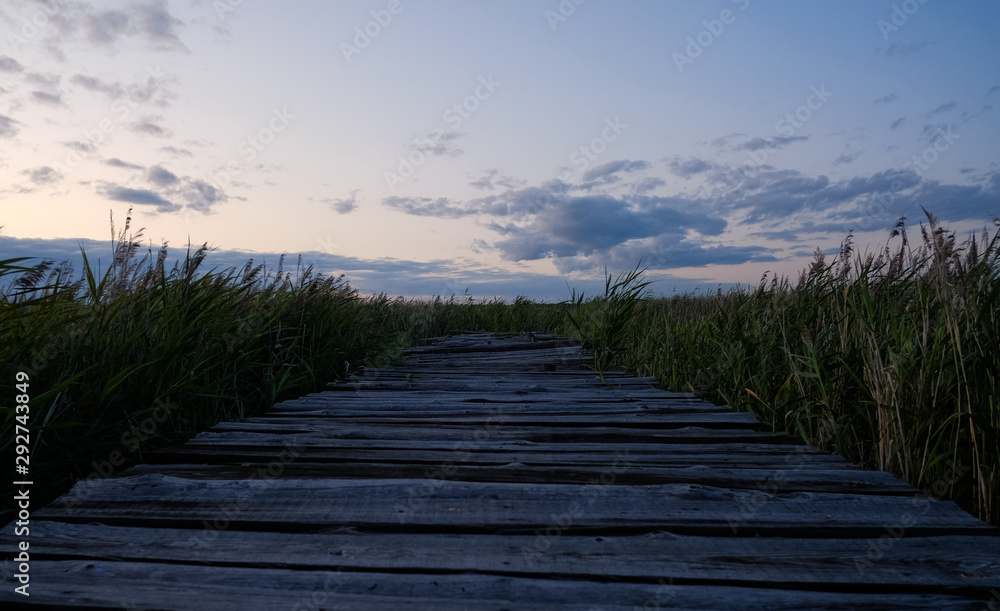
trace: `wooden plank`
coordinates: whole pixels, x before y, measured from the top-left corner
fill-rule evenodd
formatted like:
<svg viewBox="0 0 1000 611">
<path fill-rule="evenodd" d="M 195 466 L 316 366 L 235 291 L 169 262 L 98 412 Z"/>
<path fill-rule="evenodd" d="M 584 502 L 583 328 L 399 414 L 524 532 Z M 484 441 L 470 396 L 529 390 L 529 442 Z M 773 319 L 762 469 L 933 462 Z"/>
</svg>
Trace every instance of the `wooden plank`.
<svg viewBox="0 0 1000 611">
<path fill-rule="evenodd" d="M 797 445 L 797 440 L 748 429 L 732 429 L 689 427 L 656 430 L 614 427 L 570 427 L 548 428 L 487 425 L 419 426 L 383 427 L 345 424 L 334 430 L 280 434 L 242 431 L 201 433 L 188 442 L 192 445 L 290 445 L 307 447 L 336 446 L 339 439 L 397 440 L 416 439 L 435 441 L 463 442 L 475 446 L 488 439 L 534 443 L 548 443 L 611 442 L 624 444 L 740 442 L 747 443 L 766 441 L 777 444 Z"/>
<path fill-rule="evenodd" d="M 586 485 L 460 482 L 439 479 L 309 480 L 262 479 L 201 481 L 154 474 L 79 482 L 67 495 L 35 513 L 37 518 L 77 521 L 140 521 L 152 525 L 165 520 L 179 525 L 224 519 L 234 524 L 268 524 L 290 530 L 348 526 L 376 530 L 405 528 L 454 532 L 516 533 L 559 526 L 564 533 L 666 531 L 693 534 L 847 537 L 877 536 L 893 525 L 906 524 L 907 536 L 980 533 L 992 536 L 1000 531 L 955 508 L 954 503 L 907 497 L 815 493 L 778 494 L 683 484 L 643 486 L 603 485 L 601 481 L 613 481 L 617 464 L 608 464 L 607 477 Z M 222 512 L 226 508 L 234 508 L 232 520 Z M 566 528 L 554 522 L 561 518 Z"/>
<path fill-rule="evenodd" d="M 306 426 L 317 431 L 338 429 L 344 425 L 359 426 L 364 425 L 393 426 L 397 425 L 414 426 L 466 426 L 489 422 L 504 426 L 559 428 L 566 427 L 615 427 L 661 429 L 683 428 L 688 426 L 756 429 L 761 425 L 752 414 L 736 412 L 656 413 L 645 411 L 605 414 L 561 414 L 541 415 L 530 412 L 481 411 L 477 413 L 449 415 L 412 415 L 407 417 L 370 414 L 345 416 L 332 410 L 304 423 L 302 418 L 292 422 L 280 422 L 273 418 L 225 422 L 213 427 L 212 431 L 267 431 L 298 430 Z"/>
<path fill-rule="evenodd" d="M 37 558 L 66 558 L 222 564 L 236 566 L 314 569 L 328 566 L 333 559 L 343 570 L 430 572 L 464 571 L 487 574 L 529 576 L 572 575 L 581 580 L 617 579 L 652 582 L 669 579 L 706 584 L 776 586 L 791 583 L 818 586 L 824 584 L 877 585 L 915 588 L 942 587 L 985 591 L 1000 587 L 1000 537 L 939 537 L 893 538 L 890 545 L 881 540 L 702 537 L 660 533 L 638 536 L 562 536 L 514 535 L 510 536 L 382 533 L 304 534 L 223 530 L 212 532 L 208 541 L 203 530 L 144 528 L 38 521 L 32 529 L 36 544 L 31 547 Z M 17 540 L 8 533 L 0 534 L 0 552 L 16 554 Z"/>
<path fill-rule="evenodd" d="M 682 483 L 745 490 L 763 490 L 769 492 L 824 492 L 916 496 L 919 491 L 887 473 L 872 471 L 819 469 L 808 470 L 708 467 L 701 465 L 673 468 L 634 465 L 626 455 L 624 464 L 613 471 L 615 485 L 650 485 Z M 496 465 L 471 464 L 465 461 L 453 461 L 437 465 L 415 464 L 403 461 L 387 463 L 369 462 L 321 463 L 296 460 L 282 467 L 281 478 L 288 479 L 351 478 L 356 479 L 389 478 L 431 478 L 436 473 L 446 473 L 449 480 L 485 482 L 515 482 L 541 484 L 588 484 L 600 480 L 608 471 L 608 463 L 580 465 L 527 465 L 517 461 L 509 461 Z M 269 461 L 232 464 L 211 464 L 137 465 L 118 477 L 160 474 L 168 476 L 203 480 L 245 479 L 257 477 L 267 472 Z"/>
<path fill-rule="evenodd" d="M 397 447 L 295 448 L 296 460 L 311 462 L 398 462 L 419 465 L 438 465 L 449 462 L 461 462 L 471 464 L 506 464 L 513 461 L 536 466 L 569 465 L 607 465 L 609 449 L 605 447 L 603 451 L 582 453 L 518 448 L 505 451 L 461 451 L 449 447 L 432 449 L 412 443 Z M 628 451 L 628 464 L 640 466 L 679 467 L 696 465 L 747 468 L 764 468 L 796 470 L 825 469 L 856 470 L 860 468 L 837 455 L 816 453 L 798 454 L 728 450 L 710 453 L 700 452 L 697 444 L 692 444 L 689 451 L 680 451 L 669 445 L 670 451 L 654 452 Z M 144 455 L 148 463 L 231 462 L 235 463 L 271 460 L 284 449 L 279 446 L 255 447 L 223 446 L 179 446 Z M 723 443 L 712 447 L 724 447 Z"/>
<path fill-rule="evenodd" d="M 820 591 L 718 586 L 603 582 L 469 574 L 378 573 L 338 571 L 336 558 L 320 571 L 87 560 L 36 561 L 32 565 L 32 604 L 70 605 L 80 607 L 142 608 L 168 610 L 212 609 L 222 611 L 248 611 L 282 609 L 298 611 L 316 608 L 371 610 L 419 609 L 556 609 L 594 609 L 677 608 L 715 611 L 731 607 L 737 600 L 740 609 L 756 610 L 847 609 L 980 611 L 985 603 L 981 600 L 942 593 Z M 24 601 L 9 586 L 0 590 L 0 601 L 14 605 Z"/>
</svg>

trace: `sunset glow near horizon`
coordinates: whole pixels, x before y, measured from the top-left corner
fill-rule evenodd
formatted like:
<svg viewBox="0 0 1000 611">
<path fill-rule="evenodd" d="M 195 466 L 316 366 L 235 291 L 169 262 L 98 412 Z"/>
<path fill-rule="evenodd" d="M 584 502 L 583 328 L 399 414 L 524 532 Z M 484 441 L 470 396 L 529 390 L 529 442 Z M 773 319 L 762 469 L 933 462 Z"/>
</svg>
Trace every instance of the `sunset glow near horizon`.
<svg viewBox="0 0 1000 611">
<path fill-rule="evenodd" d="M 272 265 L 282 253 L 348 279 L 360 292 L 410 296 L 461 294 L 563 300 L 573 287 L 590 293 L 603 287 L 603 274 L 645 266 L 658 294 L 755 283 L 766 272 L 796 276 L 816 251 L 834 252 L 851 230 L 861 250 L 878 251 L 901 215 L 914 227 L 927 209 L 964 236 L 1000 217 L 1000 3 L 989 1 L 893 0 L 616 2 L 597 0 L 270 2 L 264 0 L 0 1 L 0 257 L 76 258 L 82 244 L 92 258 L 109 259 L 109 210 L 120 227 L 128 211 L 155 250 L 164 239 L 180 257 L 189 243 L 215 246 L 208 266 L 241 266 L 249 258 Z"/>
</svg>

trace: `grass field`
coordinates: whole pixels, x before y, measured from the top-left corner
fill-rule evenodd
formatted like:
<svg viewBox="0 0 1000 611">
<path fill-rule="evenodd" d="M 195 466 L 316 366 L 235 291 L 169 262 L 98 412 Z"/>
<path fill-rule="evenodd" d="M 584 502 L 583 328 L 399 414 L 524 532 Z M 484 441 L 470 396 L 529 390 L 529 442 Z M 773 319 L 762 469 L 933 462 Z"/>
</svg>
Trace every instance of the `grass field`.
<svg viewBox="0 0 1000 611">
<path fill-rule="evenodd" d="M 464 330 L 559 333 L 584 338 L 598 371 L 614 367 L 658 378 L 668 389 L 692 391 L 715 402 L 752 412 L 770 426 L 834 450 L 865 466 L 888 470 L 936 496 L 955 500 L 981 518 L 1000 523 L 1000 392 L 1000 232 L 959 239 L 929 215 L 915 244 L 902 224 L 885 250 L 872 256 L 855 253 L 849 236 L 839 256 L 828 263 L 820 254 L 798 280 L 765 277 L 757 288 L 712 295 L 650 296 L 640 268 L 608 278 L 604 296 L 575 295 L 563 304 L 445 299 L 423 301 L 360 296 L 340 278 L 315 275 L 311 269 L 269 270 L 253 265 L 222 271 L 205 270 L 206 247 L 188 253 L 182 264 L 166 269 L 167 250 L 143 253 L 127 222 L 117 236 L 113 266 L 99 277 L 86 260 L 79 273 L 51 262 L 0 261 L 0 349 L 7 398 L 3 400 L 4 456 L 12 457 L 17 423 L 29 423 L 34 508 L 66 490 L 77 479 L 109 475 L 141 460 L 144 452 L 182 440 L 222 419 L 265 412 L 276 400 L 315 391 L 361 367 L 390 364 L 419 339 Z M 13 408 L 18 371 L 29 376 L 29 420 Z"/>
</svg>

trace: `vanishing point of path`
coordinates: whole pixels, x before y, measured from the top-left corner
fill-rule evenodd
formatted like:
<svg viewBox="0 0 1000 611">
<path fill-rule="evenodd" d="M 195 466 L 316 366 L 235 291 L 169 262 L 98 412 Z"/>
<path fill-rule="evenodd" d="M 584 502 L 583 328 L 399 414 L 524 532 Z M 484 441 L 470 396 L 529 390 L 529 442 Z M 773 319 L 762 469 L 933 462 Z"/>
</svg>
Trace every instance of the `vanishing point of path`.
<svg viewBox="0 0 1000 611">
<path fill-rule="evenodd" d="M 148 456 L 148 462 L 110 478 L 79 483 L 65 496 L 31 514 L 31 598 L 14 593 L 15 582 L 4 581 L 0 601 L 4 609 L 17 607 L 184 610 L 451 609 L 1000 609 L 1000 532 L 948 503 L 932 500 L 889 474 L 860 470 L 840 457 L 764 431 L 752 416 L 658 389 L 652 379 L 612 375 L 602 385 L 571 341 L 465 333 L 413 351 L 402 367 L 373 371 L 323 392 L 278 404 L 266 416 L 219 424 L 186 444 Z M 11 559 L 17 540 L 9 524 L 0 535 L 0 550 Z"/>
</svg>

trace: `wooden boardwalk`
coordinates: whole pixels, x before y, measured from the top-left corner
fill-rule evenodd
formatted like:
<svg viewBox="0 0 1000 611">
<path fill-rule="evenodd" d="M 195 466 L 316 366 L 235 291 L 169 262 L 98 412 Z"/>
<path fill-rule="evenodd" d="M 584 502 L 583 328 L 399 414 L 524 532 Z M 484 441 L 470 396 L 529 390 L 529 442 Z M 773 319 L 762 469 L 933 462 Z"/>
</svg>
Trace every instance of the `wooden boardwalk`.
<svg viewBox="0 0 1000 611">
<path fill-rule="evenodd" d="M 149 456 L 149 462 L 108 479 L 78 483 L 67 495 L 32 514 L 30 600 L 12 592 L 16 583 L 4 582 L 0 605 L 31 603 L 56 608 L 283 610 L 348 609 L 1000 609 L 1000 533 L 948 502 L 933 501 L 888 474 L 861 470 L 837 456 L 763 430 L 751 416 L 656 388 L 652 379 L 611 376 L 604 385 L 586 368 L 579 347 L 563 340 L 466 334 L 412 352 L 405 366 L 376 371 L 316 394 L 278 404 L 267 416 L 220 424 L 183 445 Z M 0 548 L 9 559 L 18 540 L 9 525 L 0 536 Z"/>
</svg>

